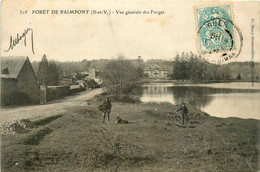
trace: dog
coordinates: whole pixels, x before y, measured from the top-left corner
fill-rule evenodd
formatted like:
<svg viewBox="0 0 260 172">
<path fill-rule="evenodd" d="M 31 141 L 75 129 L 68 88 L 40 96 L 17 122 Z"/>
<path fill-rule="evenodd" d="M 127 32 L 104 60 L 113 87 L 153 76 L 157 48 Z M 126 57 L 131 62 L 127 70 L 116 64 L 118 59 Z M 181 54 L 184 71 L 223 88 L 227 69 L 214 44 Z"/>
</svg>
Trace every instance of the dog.
<svg viewBox="0 0 260 172">
<path fill-rule="evenodd" d="M 118 115 L 116 123 L 119 124 L 128 124 L 128 121 L 126 120 L 121 119 Z"/>
</svg>

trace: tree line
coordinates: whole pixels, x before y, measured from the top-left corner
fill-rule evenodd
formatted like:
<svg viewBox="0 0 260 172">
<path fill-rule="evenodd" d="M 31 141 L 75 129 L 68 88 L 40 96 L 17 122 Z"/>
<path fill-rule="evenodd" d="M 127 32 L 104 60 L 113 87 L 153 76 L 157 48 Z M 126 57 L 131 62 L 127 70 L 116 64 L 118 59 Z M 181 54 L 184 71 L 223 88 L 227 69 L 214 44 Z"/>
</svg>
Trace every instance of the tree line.
<svg viewBox="0 0 260 172">
<path fill-rule="evenodd" d="M 60 78 L 64 71 L 65 70 L 76 73 L 87 71 L 91 68 L 97 68 L 102 71 L 101 76 L 103 80 L 103 84 L 107 89 L 110 94 L 121 95 L 131 93 L 135 89 L 138 84 L 137 82 L 141 79 L 143 71 L 143 62 L 140 58 L 136 64 L 132 61 L 127 59 L 121 55 L 115 59 L 98 61 L 94 60 L 91 63 L 84 59 L 83 67 L 78 70 L 79 66 L 74 66 L 78 62 L 73 62 L 71 63 L 67 62 L 61 63 L 63 62 L 48 61 L 46 55 L 44 55 L 40 63 L 36 65 L 36 63 L 33 64 L 34 70 L 37 70 L 36 76 L 38 79 L 40 84 L 45 86 L 50 85 L 59 85 Z"/>
<path fill-rule="evenodd" d="M 153 59 L 145 61 L 139 56 L 137 59 L 128 59 L 121 55 L 114 59 L 106 60 L 101 59 L 99 60 L 84 60 L 77 62 L 68 62 L 48 61 L 46 55 L 44 55 L 41 62 L 33 62 L 32 65 L 35 71 L 37 77 L 41 85 L 47 84 L 48 85 L 59 85 L 63 74 L 67 74 L 69 78 L 71 75 L 82 72 L 88 71 L 93 68 L 100 71 L 102 79 L 104 80 L 104 84 L 108 87 L 110 91 L 116 94 L 123 94 L 133 90 L 137 82 L 144 77 L 144 69 L 147 67 L 157 65 L 161 67 L 166 67 L 168 72 L 168 77 L 177 80 L 188 80 L 196 82 L 208 82 L 234 80 L 250 81 L 252 74 L 252 70 L 250 62 L 237 62 L 221 65 L 210 64 L 204 61 L 199 55 L 192 53 L 183 53 L 176 55 L 173 61 L 168 61 L 160 59 Z M 260 63 L 255 63 L 253 79 L 259 80 L 260 68 Z"/>
<path fill-rule="evenodd" d="M 251 67 L 249 62 L 234 62 L 232 63 L 219 65 L 213 64 L 208 63 L 202 59 L 202 57 L 195 54 L 191 52 L 192 53 L 184 53 L 184 52 L 180 54 L 182 55 L 177 54 L 174 59 L 173 72 L 173 79 L 185 81 L 183 80 L 190 80 L 196 82 L 222 81 L 233 80 L 239 80 L 243 79 L 246 80 L 250 80 L 251 78 L 251 73 L 250 69 Z M 255 77 L 254 79 L 258 80 L 259 78 L 259 71 L 255 66 L 254 74 L 255 72 Z M 259 66 L 259 64 L 256 65 Z"/>
</svg>

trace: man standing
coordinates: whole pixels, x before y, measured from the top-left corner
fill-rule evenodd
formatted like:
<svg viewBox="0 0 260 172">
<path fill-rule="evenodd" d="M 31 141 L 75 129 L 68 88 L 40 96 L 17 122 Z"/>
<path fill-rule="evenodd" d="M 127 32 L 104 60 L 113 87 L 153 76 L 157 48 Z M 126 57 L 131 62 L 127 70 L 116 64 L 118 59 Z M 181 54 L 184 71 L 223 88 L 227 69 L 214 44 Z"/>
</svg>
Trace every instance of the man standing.
<svg viewBox="0 0 260 172">
<path fill-rule="evenodd" d="M 184 119 L 185 117 L 188 124 L 188 117 L 187 113 L 188 115 L 188 110 L 186 106 L 185 107 L 185 103 L 182 103 L 182 106 L 177 110 L 175 112 L 181 111 L 182 119 L 182 124 L 184 124 Z"/>
<path fill-rule="evenodd" d="M 109 124 L 110 114 L 112 106 L 111 102 L 108 97 L 107 97 L 103 104 L 102 103 L 103 109 L 103 114 L 104 112 L 103 121 L 104 124 L 105 120 L 106 114 L 108 118 L 108 122 Z"/>
</svg>

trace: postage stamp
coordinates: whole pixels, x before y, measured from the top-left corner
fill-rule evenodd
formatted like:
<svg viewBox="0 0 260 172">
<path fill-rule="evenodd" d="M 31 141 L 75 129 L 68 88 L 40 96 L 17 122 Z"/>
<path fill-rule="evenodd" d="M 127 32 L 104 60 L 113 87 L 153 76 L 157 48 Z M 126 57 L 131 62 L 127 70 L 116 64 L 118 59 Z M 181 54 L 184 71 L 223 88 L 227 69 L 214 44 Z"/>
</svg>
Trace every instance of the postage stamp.
<svg viewBox="0 0 260 172">
<path fill-rule="evenodd" d="M 199 30 L 198 31 L 200 43 L 200 49 L 201 53 L 206 53 L 217 52 L 223 50 L 231 50 L 235 48 L 234 35 L 234 30 L 232 22 L 232 17 L 231 6 L 230 4 L 228 5 L 224 5 L 211 7 L 201 8 L 196 9 L 196 13 L 198 22 L 198 26 Z"/>
<path fill-rule="evenodd" d="M 239 30 L 235 25 L 233 19 L 232 4 L 226 4 L 222 5 L 213 6 L 205 7 L 196 7 L 195 9 L 197 33 L 197 40 L 198 52 L 202 55 L 210 56 L 209 59 L 213 62 L 220 63 L 228 59 L 237 57 L 240 51 L 242 44 L 242 36 Z M 240 42 L 237 42 L 236 34 L 240 36 Z M 235 50 L 238 50 L 238 52 L 234 53 Z M 217 56 L 219 58 L 214 58 Z"/>
</svg>

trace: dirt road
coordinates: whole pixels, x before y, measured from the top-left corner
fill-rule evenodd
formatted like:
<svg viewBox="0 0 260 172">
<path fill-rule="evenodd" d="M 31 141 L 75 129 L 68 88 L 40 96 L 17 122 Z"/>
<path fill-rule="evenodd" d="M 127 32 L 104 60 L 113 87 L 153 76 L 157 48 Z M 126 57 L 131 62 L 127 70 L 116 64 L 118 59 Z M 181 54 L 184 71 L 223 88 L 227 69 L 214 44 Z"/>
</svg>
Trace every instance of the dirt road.
<svg viewBox="0 0 260 172">
<path fill-rule="evenodd" d="M 5 122 L 9 122 L 16 119 L 25 119 L 27 118 L 31 120 L 37 120 L 41 118 L 45 118 L 54 115 L 56 115 L 65 111 L 69 108 L 73 106 L 84 106 L 87 104 L 87 100 L 88 100 L 101 93 L 102 93 L 102 88 L 98 88 L 98 89 L 91 90 L 79 93 L 75 95 L 66 97 L 64 99 L 60 100 L 52 101 L 46 104 L 42 105 L 23 106 L 9 107 L 1 107 L 1 112 L 0 110 L 1 117 L 0 121 L 1 123 Z"/>
</svg>

